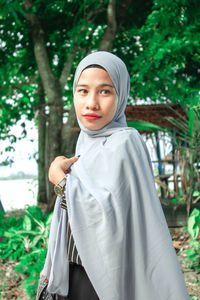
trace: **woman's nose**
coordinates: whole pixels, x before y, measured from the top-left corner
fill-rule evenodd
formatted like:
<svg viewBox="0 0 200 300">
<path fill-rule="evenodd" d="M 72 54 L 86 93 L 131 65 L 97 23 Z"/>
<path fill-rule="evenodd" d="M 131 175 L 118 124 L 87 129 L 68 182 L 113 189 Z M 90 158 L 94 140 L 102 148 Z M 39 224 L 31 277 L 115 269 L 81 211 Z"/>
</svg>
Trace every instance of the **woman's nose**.
<svg viewBox="0 0 200 300">
<path fill-rule="evenodd" d="M 94 93 L 90 93 L 88 96 L 87 102 L 86 105 L 88 109 L 92 109 L 92 110 L 96 109 L 95 110 L 99 109 L 99 106 L 98 95 L 97 95 Z"/>
</svg>

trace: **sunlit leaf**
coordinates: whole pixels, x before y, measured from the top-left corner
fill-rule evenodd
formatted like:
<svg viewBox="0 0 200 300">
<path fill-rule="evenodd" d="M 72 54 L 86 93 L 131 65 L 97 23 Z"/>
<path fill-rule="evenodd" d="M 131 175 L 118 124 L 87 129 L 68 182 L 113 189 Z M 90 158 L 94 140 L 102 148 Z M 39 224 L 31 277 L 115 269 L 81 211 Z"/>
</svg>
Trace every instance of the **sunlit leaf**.
<svg viewBox="0 0 200 300">
<path fill-rule="evenodd" d="M 138 130 L 145 130 L 149 131 L 147 130 L 156 131 L 165 131 L 164 129 L 157 125 L 146 121 L 128 121 L 127 123 L 129 127 L 132 127 Z"/>
<path fill-rule="evenodd" d="M 31 221 L 30 217 L 29 217 L 26 215 L 25 215 L 23 223 L 23 227 L 24 229 L 29 231 L 30 229 L 31 231 L 32 225 Z"/>
</svg>

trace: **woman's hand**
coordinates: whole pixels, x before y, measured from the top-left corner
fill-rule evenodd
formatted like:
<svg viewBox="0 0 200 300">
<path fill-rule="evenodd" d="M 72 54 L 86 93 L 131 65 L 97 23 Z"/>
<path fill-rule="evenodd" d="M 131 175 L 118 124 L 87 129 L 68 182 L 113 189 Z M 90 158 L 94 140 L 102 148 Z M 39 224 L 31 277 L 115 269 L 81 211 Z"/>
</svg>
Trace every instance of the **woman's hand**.
<svg viewBox="0 0 200 300">
<path fill-rule="evenodd" d="M 57 156 L 52 162 L 50 166 L 48 175 L 49 179 L 49 181 L 55 185 L 57 185 L 65 176 L 69 171 L 70 168 L 73 163 L 77 161 L 79 157 L 66 158 L 65 156 Z"/>
</svg>

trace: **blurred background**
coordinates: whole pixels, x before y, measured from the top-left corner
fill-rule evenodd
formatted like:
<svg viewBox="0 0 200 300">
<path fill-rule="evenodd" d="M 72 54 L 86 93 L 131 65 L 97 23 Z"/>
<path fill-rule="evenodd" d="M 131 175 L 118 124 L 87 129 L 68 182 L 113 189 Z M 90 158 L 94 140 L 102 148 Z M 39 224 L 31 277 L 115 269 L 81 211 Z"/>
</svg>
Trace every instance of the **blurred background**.
<svg viewBox="0 0 200 300">
<path fill-rule="evenodd" d="M 200 66 L 200 6 L 198 0 L 178 0 L 174 1 L 164 0 L 87 0 L 83 1 L 79 0 L 36 0 L 2 0 L 0 15 L 0 172 L 0 236 L 1 240 L 0 251 L 2 278 L 9 279 L 0 285 L 2 299 L 34 299 L 37 282 L 46 252 L 50 222 L 55 201 L 53 186 L 49 182 L 47 176 L 49 165 L 57 155 L 73 156 L 79 131 L 73 105 L 72 88 L 74 72 L 79 61 L 88 54 L 98 50 L 109 51 L 117 55 L 126 63 L 131 79 L 131 88 L 126 111 L 128 126 L 136 128 L 142 135 L 150 152 L 154 173 L 156 186 L 177 253 L 181 260 L 191 299 L 200 299 L 199 281 L 200 259 L 199 233 L 200 225 Z M 15 267 L 18 275 L 13 289 L 9 284 Z"/>
</svg>

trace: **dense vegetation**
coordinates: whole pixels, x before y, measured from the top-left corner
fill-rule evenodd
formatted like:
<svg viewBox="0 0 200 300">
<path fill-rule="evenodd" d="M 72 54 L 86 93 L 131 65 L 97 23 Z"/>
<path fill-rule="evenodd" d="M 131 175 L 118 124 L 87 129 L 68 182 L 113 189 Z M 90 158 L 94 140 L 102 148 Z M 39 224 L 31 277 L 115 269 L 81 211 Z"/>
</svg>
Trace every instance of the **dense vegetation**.
<svg viewBox="0 0 200 300">
<path fill-rule="evenodd" d="M 22 286 L 27 292 L 31 299 L 35 299 L 35 295 L 41 270 L 42 270 L 47 251 L 49 233 L 52 214 L 48 215 L 44 214 L 40 208 L 36 207 L 28 207 L 21 216 L 6 217 L 4 212 L 0 211 L 0 235 L 1 239 L 0 250 L 0 260 L 17 260 L 18 262 L 16 267 L 16 271 L 22 275 L 24 279 Z"/>
</svg>

